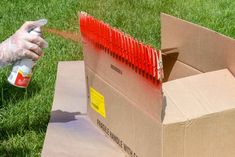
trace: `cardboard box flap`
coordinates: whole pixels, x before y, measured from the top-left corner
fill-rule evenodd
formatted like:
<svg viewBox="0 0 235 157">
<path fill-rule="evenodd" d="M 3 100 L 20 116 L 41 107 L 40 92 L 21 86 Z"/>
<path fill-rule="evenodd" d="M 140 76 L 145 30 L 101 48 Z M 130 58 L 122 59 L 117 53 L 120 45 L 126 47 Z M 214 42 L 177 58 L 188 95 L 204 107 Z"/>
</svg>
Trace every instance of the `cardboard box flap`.
<svg viewBox="0 0 235 157">
<path fill-rule="evenodd" d="M 172 80 L 177 79 L 194 75 L 202 73 L 198 70 L 180 61 L 179 61 L 174 57 L 171 56 L 173 55 L 165 55 L 164 57 L 163 55 L 163 59 L 164 77 L 164 82 Z"/>
<path fill-rule="evenodd" d="M 234 63 L 235 57 L 235 40 L 200 26 L 177 18 L 166 14 L 161 14 L 161 48 L 163 49 L 171 47 L 177 47 L 179 52 L 178 60 L 202 72 L 206 72 L 223 69 L 224 68 L 228 68 L 234 75 L 235 73 Z"/>
<path fill-rule="evenodd" d="M 176 122 L 179 120 L 188 120 L 193 119 L 209 114 L 223 111 L 235 108 L 235 78 L 227 68 L 222 70 L 205 73 L 172 81 L 167 82 L 163 84 L 163 90 L 167 100 L 169 100 L 172 102 L 166 102 L 166 110 L 165 117 L 163 123 L 171 123 Z M 172 114 L 172 110 L 176 110 L 178 109 L 184 119 L 178 119 L 179 115 Z M 174 107 L 171 106 L 174 104 Z"/>
<path fill-rule="evenodd" d="M 67 112 L 71 112 L 78 111 L 82 114 L 86 114 L 87 113 L 87 109 L 86 105 L 87 103 L 85 89 L 86 91 L 86 86 L 84 85 L 85 81 L 84 68 L 84 62 L 82 61 L 62 61 L 58 63 L 58 70 L 56 80 L 55 90 L 53 104 L 52 109 L 53 111 L 58 110 L 62 110 Z M 68 104 L 70 105 L 65 105 Z"/>
</svg>

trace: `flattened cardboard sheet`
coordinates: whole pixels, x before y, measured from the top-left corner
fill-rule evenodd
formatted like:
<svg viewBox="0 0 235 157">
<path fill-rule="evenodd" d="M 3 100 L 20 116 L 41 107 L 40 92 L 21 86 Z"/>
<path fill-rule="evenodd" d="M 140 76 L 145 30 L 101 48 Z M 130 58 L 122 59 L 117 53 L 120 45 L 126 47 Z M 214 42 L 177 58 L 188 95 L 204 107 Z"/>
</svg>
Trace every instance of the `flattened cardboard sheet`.
<svg viewBox="0 0 235 157">
<path fill-rule="evenodd" d="M 92 124 L 86 114 L 86 95 L 84 67 L 84 63 L 81 61 L 75 61 L 73 62 L 60 62 L 58 66 L 57 81 L 56 80 L 55 94 L 54 101 L 51 113 L 51 117 L 50 121 L 48 125 L 46 136 L 41 156 L 44 157 L 96 157 L 100 156 L 105 157 L 125 157 L 124 153 L 119 150 L 114 144 L 105 137 L 106 136 Z"/>
</svg>

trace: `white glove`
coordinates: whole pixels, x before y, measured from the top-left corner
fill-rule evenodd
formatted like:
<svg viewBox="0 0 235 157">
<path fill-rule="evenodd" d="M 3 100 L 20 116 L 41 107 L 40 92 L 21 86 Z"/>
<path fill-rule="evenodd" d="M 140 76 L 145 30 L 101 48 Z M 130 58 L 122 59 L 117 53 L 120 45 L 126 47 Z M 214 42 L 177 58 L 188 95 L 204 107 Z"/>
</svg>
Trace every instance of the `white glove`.
<svg viewBox="0 0 235 157">
<path fill-rule="evenodd" d="M 41 37 L 32 33 L 28 33 L 32 30 L 38 27 L 40 27 L 46 24 L 48 20 L 43 19 L 42 20 L 34 21 L 29 21 L 24 23 L 19 30 L 15 31 L 17 32 L 0 44 L 0 66 L 3 66 L 14 62 L 17 60 L 25 58 L 31 59 L 35 61 L 38 60 L 43 53 L 42 48 L 46 48 L 49 44 Z"/>
</svg>

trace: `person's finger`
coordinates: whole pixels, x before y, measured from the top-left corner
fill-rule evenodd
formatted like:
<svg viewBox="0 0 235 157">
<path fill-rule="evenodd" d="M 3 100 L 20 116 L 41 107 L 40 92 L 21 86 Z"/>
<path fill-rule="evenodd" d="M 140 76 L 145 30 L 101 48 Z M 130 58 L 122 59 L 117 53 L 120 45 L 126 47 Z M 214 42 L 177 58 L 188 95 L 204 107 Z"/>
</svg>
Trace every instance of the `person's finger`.
<svg viewBox="0 0 235 157">
<path fill-rule="evenodd" d="M 21 27 L 20 30 L 27 31 L 31 31 L 29 30 L 33 29 L 37 27 L 37 24 L 33 21 L 29 21 L 25 22 Z"/>
<path fill-rule="evenodd" d="M 36 61 L 41 57 L 32 51 L 25 49 L 23 51 L 24 58 L 32 59 L 32 60 Z"/>
<path fill-rule="evenodd" d="M 39 36 L 35 35 L 28 35 L 27 37 L 26 35 L 26 40 L 35 44 L 36 44 L 41 48 L 47 48 L 48 46 L 48 44 L 44 39 Z"/>
<path fill-rule="evenodd" d="M 40 56 L 42 53 L 42 49 L 36 44 L 26 41 L 24 47 L 24 48 L 34 52 L 35 53 Z"/>
<path fill-rule="evenodd" d="M 47 22 L 47 20 L 45 19 L 39 19 L 41 20 L 33 21 L 28 21 L 23 24 L 20 29 L 24 30 L 25 31 L 29 31 L 37 27 L 40 27 L 46 24 Z"/>
</svg>

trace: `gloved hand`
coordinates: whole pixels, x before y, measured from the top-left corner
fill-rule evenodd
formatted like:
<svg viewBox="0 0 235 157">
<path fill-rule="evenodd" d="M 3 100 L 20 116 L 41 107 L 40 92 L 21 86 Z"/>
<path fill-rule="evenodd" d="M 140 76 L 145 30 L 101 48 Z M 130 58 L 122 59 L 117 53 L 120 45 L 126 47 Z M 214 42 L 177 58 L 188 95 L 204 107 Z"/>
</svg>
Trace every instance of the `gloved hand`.
<svg viewBox="0 0 235 157">
<path fill-rule="evenodd" d="M 46 24 L 48 20 L 43 19 L 42 20 L 34 21 L 29 21 L 24 23 L 19 30 L 15 31 L 17 32 L 0 44 L 0 66 L 1 66 L 15 62 L 17 60 L 25 58 L 32 59 L 35 61 L 38 60 L 43 53 L 42 48 L 46 48 L 49 44 L 41 37 L 29 32 L 35 28 L 40 27 Z"/>
</svg>

